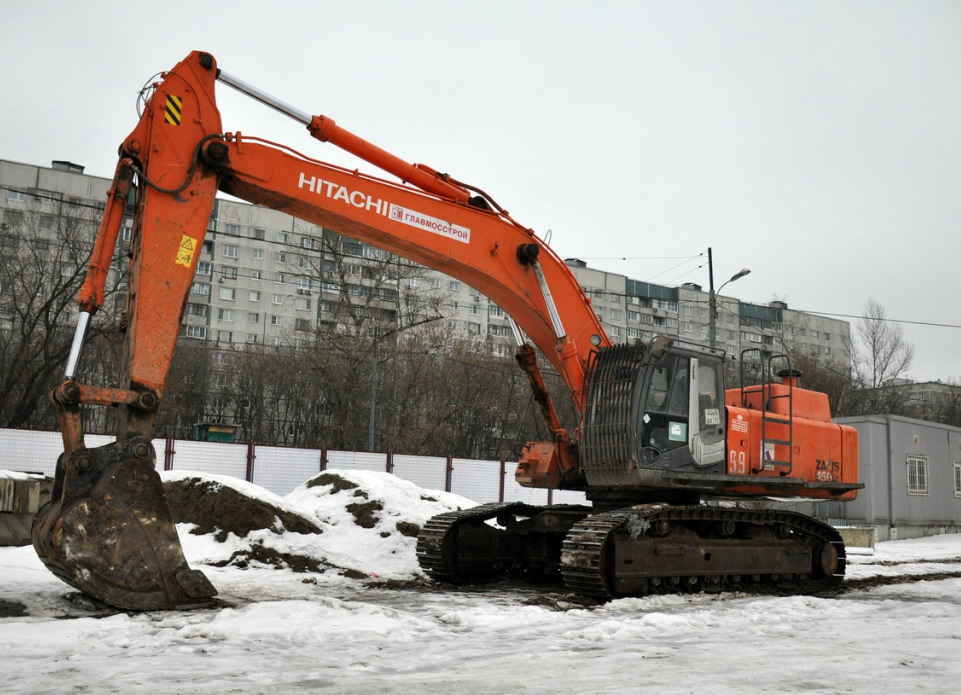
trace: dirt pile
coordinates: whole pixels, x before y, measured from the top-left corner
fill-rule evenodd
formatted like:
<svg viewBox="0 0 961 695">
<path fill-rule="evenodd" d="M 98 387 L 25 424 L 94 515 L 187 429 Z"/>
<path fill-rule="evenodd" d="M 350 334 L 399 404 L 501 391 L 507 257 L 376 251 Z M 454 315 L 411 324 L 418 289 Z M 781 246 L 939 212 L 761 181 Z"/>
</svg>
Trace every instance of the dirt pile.
<svg viewBox="0 0 961 695">
<path fill-rule="evenodd" d="M 327 471 L 312 478 L 284 498 L 257 486 L 225 476 L 179 472 L 163 473 L 165 489 L 189 562 L 220 566 L 231 565 L 243 568 L 253 565 L 304 572 L 332 572 L 350 578 L 376 577 L 403 580 L 419 576 L 415 550 L 416 536 L 425 521 L 433 515 L 475 504 L 469 500 L 442 492 L 427 491 L 387 473 L 355 471 Z"/>
<path fill-rule="evenodd" d="M 252 531 L 264 529 L 271 530 L 279 534 L 288 531 L 299 533 L 322 533 L 320 526 L 304 516 L 275 505 L 264 499 L 247 496 L 238 490 L 198 476 L 165 482 L 164 487 L 175 523 L 189 523 L 196 526 L 190 532 L 196 535 L 213 534 L 218 541 L 225 542 L 228 533 L 245 536 Z"/>
<path fill-rule="evenodd" d="M 350 576 L 356 576 L 349 568 L 341 568 L 312 555 L 289 551 L 278 545 L 265 542 L 264 533 L 279 538 L 288 533 L 305 534 L 322 534 L 324 529 L 310 518 L 298 512 L 271 502 L 259 489 L 255 495 L 201 475 L 196 475 L 165 481 L 164 488 L 175 523 L 191 525 L 189 533 L 197 536 L 210 535 L 218 543 L 226 543 L 232 535 L 237 539 L 247 539 L 247 543 L 235 549 L 228 558 L 209 561 L 214 566 L 232 565 L 242 568 L 248 567 L 251 563 L 299 572 L 322 572 L 333 569 Z"/>
</svg>

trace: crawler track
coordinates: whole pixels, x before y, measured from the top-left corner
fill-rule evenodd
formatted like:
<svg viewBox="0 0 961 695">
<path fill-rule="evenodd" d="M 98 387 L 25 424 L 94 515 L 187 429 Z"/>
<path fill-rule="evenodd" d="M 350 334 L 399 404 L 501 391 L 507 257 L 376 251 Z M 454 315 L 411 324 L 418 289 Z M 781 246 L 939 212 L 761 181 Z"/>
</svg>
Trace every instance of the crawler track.
<svg viewBox="0 0 961 695">
<path fill-rule="evenodd" d="M 517 503 L 484 505 L 468 510 L 440 515 L 429 520 L 418 538 L 417 551 L 422 569 L 435 580 L 456 583 L 515 577 L 560 578 L 568 589 L 578 594 L 602 599 L 662 592 L 739 590 L 764 592 L 774 590 L 803 593 L 824 591 L 837 586 L 845 571 L 845 550 L 839 534 L 832 527 L 795 512 L 740 510 L 714 507 L 649 504 L 596 514 L 583 507 L 540 507 Z"/>
<path fill-rule="evenodd" d="M 539 581 L 553 577 L 559 580 L 560 548 L 564 537 L 573 524 L 591 513 L 588 507 L 569 505 L 542 507 L 519 503 L 491 503 L 465 510 L 442 514 L 429 519 L 418 536 L 416 550 L 421 569 L 435 580 L 456 583 L 502 578 L 523 577 Z"/>
<path fill-rule="evenodd" d="M 657 592 L 743 590 L 775 588 L 807 593 L 837 585 L 845 571 L 844 545 L 836 529 L 794 512 L 737 510 L 703 506 L 675 507 L 655 503 L 589 516 L 574 526 L 564 542 L 560 567 L 567 586 L 574 591 L 599 597 L 636 596 Z"/>
</svg>

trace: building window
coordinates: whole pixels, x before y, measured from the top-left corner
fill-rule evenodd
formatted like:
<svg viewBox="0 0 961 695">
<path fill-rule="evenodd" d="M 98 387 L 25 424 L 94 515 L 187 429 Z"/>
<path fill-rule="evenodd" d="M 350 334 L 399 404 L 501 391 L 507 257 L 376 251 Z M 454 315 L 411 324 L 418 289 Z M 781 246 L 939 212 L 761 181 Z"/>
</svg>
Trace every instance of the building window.
<svg viewBox="0 0 961 695">
<path fill-rule="evenodd" d="M 218 309 L 218 319 L 222 321 L 232 322 L 234 318 L 233 311 L 232 309 Z"/>
<path fill-rule="evenodd" d="M 411 288 L 416 288 L 420 286 L 421 282 L 421 278 L 417 277 L 409 277 L 408 280 L 408 286 Z"/>
<path fill-rule="evenodd" d="M 187 303 L 187 314 L 193 316 L 206 317 L 208 314 L 208 306 L 203 304 Z"/>
<path fill-rule="evenodd" d="M 283 273 L 274 273 L 273 276 L 273 282 L 282 284 L 284 281 L 284 277 Z"/>
<path fill-rule="evenodd" d="M 498 306 L 492 303 L 489 307 L 489 316 L 499 318 L 503 318 L 505 315 L 504 311 Z"/>
<path fill-rule="evenodd" d="M 25 195 L 22 191 L 14 190 L 7 190 L 7 200 L 10 201 L 23 202 L 25 199 Z"/>
<path fill-rule="evenodd" d="M 184 334 L 186 338 L 206 339 L 207 327 L 205 326 L 185 325 L 184 328 Z"/>
<path fill-rule="evenodd" d="M 305 249 L 311 249 L 311 250 L 315 248 L 314 239 L 306 236 L 301 238 L 301 247 Z"/>
<path fill-rule="evenodd" d="M 461 282 L 453 280 L 449 282 L 449 290 L 452 291 L 458 291 L 460 288 L 460 283 Z"/>
<path fill-rule="evenodd" d="M 909 495 L 926 495 L 929 493 L 928 482 L 928 462 L 926 457 L 918 456 L 907 456 L 907 491 Z"/>
<path fill-rule="evenodd" d="M 253 239 L 264 240 L 266 234 L 265 229 L 255 228 L 253 230 Z"/>
<path fill-rule="evenodd" d="M 953 465 L 954 481 L 954 493 L 955 497 L 961 497 L 961 461 L 955 461 Z"/>
<path fill-rule="evenodd" d="M 264 257 L 264 253 L 263 249 L 252 249 L 252 258 L 255 260 L 262 260 Z"/>
<path fill-rule="evenodd" d="M 212 263 L 208 261 L 199 261 L 197 266 L 196 273 L 197 275 L 206 276 L 210 276 L 212 273 Z"/>
<path fill-rule="evenodd" d="M 250 278 L 258 280 L 262 279 L 262 271 L 258 270 L 251 270 L 250 273 Z"/>
<path fill-rule="evenodd" d="M 240 236 L 240 225 L 228 223 L 224 225 L 224 234 L 232 236 Z"/>
<path fill-rule="evenodd" d="M 223 256 L 229 258 L 238 258 L 239 254 L 239 247 L 235 245 L 224 245 L 223 250 Z"/>
<path fill-rule="evenodd" d="M 248 294 L 249 301 L 253 302 L 257 302 L 261 301 L 261 291 L 249 291 L 249 296 Z"/>
<path fill-rule="evenodd" d="M 224 266 L 222 269 L 222 279 L 237 279 L 238 275 L 238 268 L 231 266 Z"/>
<path fill-rule="evenodd" d="M 191 287 L 190 293 L 194 295 L 203 296 L 210 296 L 211 292 L 211 285 L 207 283 L 194 282 Z"/>
<path fill-rule="evenodd" d="M 260 317 L 259 313 L 253 312 L 248 312 L 248 323 L 259 324 L 259 317 Z"/>
<path fill-rule="evenodd" d="M 281 232 L 277 234 L 277 241 L 283 243 L 287 243 L 288 239 L 288 234 L 284 232 Z"/>
<path fill-rule="evenodd" d="M 296 300 L 296 308 L 299 310 L 310 310 L 311 306 L 311 301 L 309 298 L 297 297 Z"/>
<path fill-rule="evenodd" d="M 271 315 L 271 322 L 270 322 L 272 326 L 276 326 L 278 327 L 282 325 L 282 317 L 277 315 Z"/>
<path fill-rule="evenodd" d="M 457 311 L 458 309 L 458 302 L 454 301 L 450 301 L 452 302 L 449 302 L 448 306 L 451 311 Z"/>
<path fill-rule="evenodd" d="M 223 343 L 228 343 L 232 342 L 232 331 L 221 331 L 223 330 L 217 332 L 217 341 Z"/>
<path fill-rule="evenodd" d="M 309 319 L 296 318 L 295 321 L 295 330 L 302 331 L 307 331 L 311 330 L 311 323 Z"/>
<path fill-rule="evenodd" d="M 272 294 L 272 303 L 275 305 L 283 305 L 285 299 L 284 295 L 278 294 Z"/>
<path fill-rule="evenodd" d="M 222 287 L 219 292 L 219 296 L 221 300 L 234 301 L 236 297 L 236 288 L 230 288 Z"/>
</svg>

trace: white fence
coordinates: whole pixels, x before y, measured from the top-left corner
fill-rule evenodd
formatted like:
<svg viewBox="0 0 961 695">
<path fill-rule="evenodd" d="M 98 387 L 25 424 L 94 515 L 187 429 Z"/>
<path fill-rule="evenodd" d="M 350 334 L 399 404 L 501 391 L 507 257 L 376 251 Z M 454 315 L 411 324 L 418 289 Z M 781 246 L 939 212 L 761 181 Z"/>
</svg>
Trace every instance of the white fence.
<svg viewBox="0 0 961 695">
<path fill-rule="evenodd" d="M 388 472 L 428 490 L 447 490 L 480 503 L 496 501 L 519 501 L 535 504 L 580 504 L 585 502 L 584 493 L 525 488 L 516 483 L 513 476 L 514 464 L 510 462 L 324 449 L 303 449 L 181 440 L 171 439 L 153 439 L 158 470 L 185 470 L 225 475 L 247 480 L 280 495 L 285 495 L 316 474 L 327 469 L 355 469 Z M 63 449 L 60 433 L 0 428 L 0 469 L 54 475 L 57 458 Z M 108 444 L 113 438 L 103 435 L 87 435 L 84 440 L 89 448 Z"/>
</svg>

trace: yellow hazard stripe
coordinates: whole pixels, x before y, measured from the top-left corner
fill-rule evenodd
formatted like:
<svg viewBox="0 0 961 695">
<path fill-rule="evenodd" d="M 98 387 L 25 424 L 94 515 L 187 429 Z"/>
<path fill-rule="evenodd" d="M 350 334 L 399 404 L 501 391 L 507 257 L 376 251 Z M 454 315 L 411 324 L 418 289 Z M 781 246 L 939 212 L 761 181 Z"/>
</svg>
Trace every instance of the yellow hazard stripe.
<svg viewBox="0 0 961 695">
<path fill-rule="evenodd" d="M 166 123 L 179 126 L 181 122 L 182 104 L 182 98 L 172 95 L 168 95 L 166 99 L 165 112 L 164 119 Z"/>
</svg>

